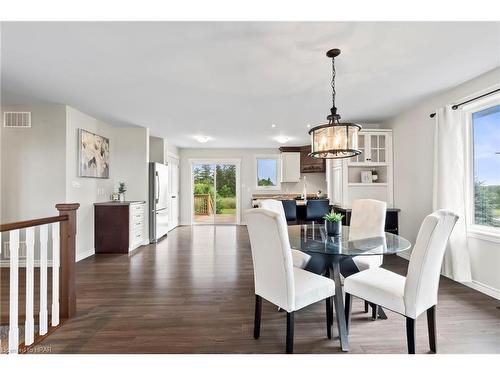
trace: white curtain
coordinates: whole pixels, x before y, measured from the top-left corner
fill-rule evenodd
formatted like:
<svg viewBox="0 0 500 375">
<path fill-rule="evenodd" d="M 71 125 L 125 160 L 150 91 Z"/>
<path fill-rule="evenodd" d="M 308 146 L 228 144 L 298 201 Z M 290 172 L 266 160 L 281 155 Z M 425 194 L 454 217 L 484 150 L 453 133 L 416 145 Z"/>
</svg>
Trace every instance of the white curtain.
<svg viewBox="0 0 500 375">
<path fill-rule="evenodd" d="M 471 272 L 469 254 L 467 244 L 466 221 L 465 170 L 466 166 L 465 153 L 465 124 L 462 120 L 462 113 L 460 109 L 454 110 L 449 106 L 436 110 L 436 122 L 434 144 L 434 167 L 433 190 L 433 210 L 446 209 L 455 212 L 459 217 L 450 239 L 445 255 L 442 272 L 446 276 L 460 282 L 471 281 Z"/>
</svg>

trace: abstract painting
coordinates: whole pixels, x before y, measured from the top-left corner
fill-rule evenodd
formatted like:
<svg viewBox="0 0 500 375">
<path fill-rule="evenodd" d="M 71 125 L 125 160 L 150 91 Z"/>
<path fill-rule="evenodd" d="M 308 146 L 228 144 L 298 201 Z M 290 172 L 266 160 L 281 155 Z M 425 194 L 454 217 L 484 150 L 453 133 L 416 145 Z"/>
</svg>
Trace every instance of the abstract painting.
<svg viewBox="0 0 500 375">
<path fill-rule="evenodd" d="M 109 139 L 82 129 L 79 129 L 79 177 L 109 178 Z"/>
</svg>

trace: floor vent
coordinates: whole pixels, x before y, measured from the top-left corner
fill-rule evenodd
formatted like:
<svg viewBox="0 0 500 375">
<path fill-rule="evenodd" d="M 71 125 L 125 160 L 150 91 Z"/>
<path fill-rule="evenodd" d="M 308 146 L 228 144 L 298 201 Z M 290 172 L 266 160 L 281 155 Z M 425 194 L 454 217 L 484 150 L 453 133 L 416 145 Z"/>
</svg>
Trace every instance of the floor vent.
<svg viewBox="0 0 500 375">
<path fill-rule="evenodd" d="M 23 112 L 5 111 L 3 118 L 3 126 L 10 128 L 31 128 L 31 112 Z"/>
</svg>

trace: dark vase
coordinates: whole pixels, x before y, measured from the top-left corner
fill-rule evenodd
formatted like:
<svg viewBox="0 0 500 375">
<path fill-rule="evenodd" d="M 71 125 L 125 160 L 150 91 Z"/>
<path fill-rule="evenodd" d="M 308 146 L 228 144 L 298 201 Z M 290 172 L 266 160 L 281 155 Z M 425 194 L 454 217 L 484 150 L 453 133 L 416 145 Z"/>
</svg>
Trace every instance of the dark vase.
<svg viewBox="0 0 500 375">
<path fill-rule="evenodd" d="M 327 234 L 330 236 L 339 236 L 341 235 L 342 227 L 342 222 L 340 221 L 335 222 L 331 221 L 326 221 L 326 226 Z"/>
</svg>

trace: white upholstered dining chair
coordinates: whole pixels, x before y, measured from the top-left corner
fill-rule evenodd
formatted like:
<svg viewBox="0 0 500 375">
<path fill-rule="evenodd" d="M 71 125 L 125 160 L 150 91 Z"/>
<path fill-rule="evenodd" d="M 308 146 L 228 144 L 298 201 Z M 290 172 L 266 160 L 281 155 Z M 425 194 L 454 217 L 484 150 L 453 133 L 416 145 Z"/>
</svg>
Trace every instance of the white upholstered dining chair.
<svg viewBox="0 0 500 375">
<path fill-rule="evenodd" d="M 387 206 L 386 202 L 370 199 L 359 199 L 353 201 L 351 215 L 349 231 L 349 240 L 355 240 L 365 238 L 380 236 L 384 236 L 384 232 Z M 381 266 L 383 262 L 383 255 L 368 255 L 366 256 L 358 256 L 353 258 L 353 262 L 360 271 Z M 378 312 L 378 307 L 373 305 L 372 318 L 377 320 Z M 365 312 L 368 312 L 368 304 L 365 300 Z"/>
<path fill-rule="evenodd" d="M 280 215 L 280 220 L 282 220 L 287 229 L 287 222 L 282 202 L 278 200 L 270 199 L 265 199 L 260 202 L 260 207 L 275 212 Z M 301 251 L 292 248 L 292 252 L 293 264 L 294 266 L 299 268 L 304 269 L 309 261 L 311 256 Z"/>
<path fill-rule="evenodd" d="M 260 328 L 262 305 L 262 298 L 285 310 L 287 314 L 286 353 L 293 353 L 294 317 L 294 312 L 309 305 L 322 300 L 326 300 L 326 318 L 327 336 L 331 340 L 331 321 L 333 320 L 332 297 L 335 293 L 335 285 L 333 280 L 304 270 L 293 266 L 292 255 L 286 225 L 276 212 L 260 208 L 246 210 L 246 221 L 250 239 L 254 272 L 255 294 L 255 309 L 254 338 L 258 339 L 260 335 Z"/>
<path fill-rule="evenodd" d="M 348 328 L 353 295 L 389 309 L 406 317 L 406 324 L 408 351 L 411 355 L 415 353 L 415 326 L 416 318 L 425 311 L 427 312 L 429 343 L 432 352 L 437 352 L 436 339 L 436 307 L 441 266 L 449 237 L 458 218 L 454 213 L 444 210 L 438 210 L 425 218 L 421 226 L 410 258 L 407 276 L 405 277 L 381 268 L 372 268 L 347 277 L 344 282 L 346 323 Z"/>
</svg>

